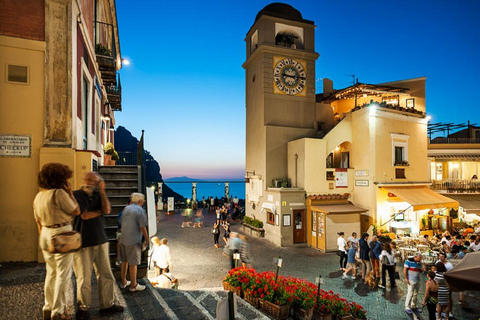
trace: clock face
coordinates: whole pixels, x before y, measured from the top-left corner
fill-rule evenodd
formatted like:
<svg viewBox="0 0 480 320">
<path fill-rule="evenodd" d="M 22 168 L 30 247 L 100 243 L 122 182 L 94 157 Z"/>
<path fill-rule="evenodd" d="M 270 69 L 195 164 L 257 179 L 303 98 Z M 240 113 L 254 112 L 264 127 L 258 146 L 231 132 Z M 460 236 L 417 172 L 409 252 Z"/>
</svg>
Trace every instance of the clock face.
<svg viewBox="0 0 480 320">
<path fill-rule="evenodd" d="M 273 76 L 274 82 L 274 92 L 276 93 L 292 95 L 306 96 L 306 72 L 304 68 L 305 61 L 301 61 L 289 58 L 274 57 L 274 72 Z"/>
</svg>

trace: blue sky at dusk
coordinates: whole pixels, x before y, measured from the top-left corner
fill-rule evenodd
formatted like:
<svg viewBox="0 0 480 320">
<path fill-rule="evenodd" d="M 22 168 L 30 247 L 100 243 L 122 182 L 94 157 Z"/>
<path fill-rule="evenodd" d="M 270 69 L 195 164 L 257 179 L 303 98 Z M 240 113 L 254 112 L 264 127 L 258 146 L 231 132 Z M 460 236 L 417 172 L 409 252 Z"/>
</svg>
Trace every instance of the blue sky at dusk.
<svg viewBox="0 0 480 320">
<path fill-rule="evenodd" d="M 160 164 L 163 178 L 179 176 L 226 179 L 244 177 L 245 147 L 245 73 L 242 67 L 246 54 L 244 38 L 254 21 L 256 14 L 271 1 L 138 1 L 116 0 L 122 57 L 130 59 L 131 63 L 120 71 L 122 87 L 122 112 L 116 112 L 116 125 L 124 126 L 137 138 L 145 129 L 145 146 Z M 426 76 L 427 114 L 432 117 L 432 122 L 465 123 L 469 120 L 480 124 L 478 109 L 480 97 L 480 1 L 474 0 L 449 1 L 445 0 L 418 1 L 410 0 L 375 1 L 371 0 L 337 0 L 301 1 L 286 2 L 300 11 L 304 19 L 313 20 L 316 26 L 316 50 L 320 55 L 316 65 L 316 78 L 331 78 L 335 89 L 350 86 L 352 73 L 363 83 L 379 83 Z M 322 92 L 320 80 L 315 91 Z"/>
</svg>

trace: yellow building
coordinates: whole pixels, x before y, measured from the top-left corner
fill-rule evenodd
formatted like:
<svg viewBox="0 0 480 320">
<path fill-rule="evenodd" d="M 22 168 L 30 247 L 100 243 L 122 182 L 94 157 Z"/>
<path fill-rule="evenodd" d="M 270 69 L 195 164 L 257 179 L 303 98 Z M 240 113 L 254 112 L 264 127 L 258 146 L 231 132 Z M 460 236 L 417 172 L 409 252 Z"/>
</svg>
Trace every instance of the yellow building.
<svg viewBox="0 0 480 320">
<path fill-rule="evenodd" d="M 114 1 L 109 0 L 87 1 L 56 1 L 34 0 L 28 3 L 6 0 L 0 14 L 0 73 L 2 77 L 0 84 L 0 174 L 1 180 L 0 189 L 2 208 L 0 215 L 0 261 L 36 261 L 38 257 L 38 234 L 33 215 L 32 202 L 39 188 L 36 183 L 38 172 L 46 162 L 62 162 L 74 170 L 74 176 L 71 182 L 74 187 L 79 187 L 84 172 L 96 169 L 103 160 L 103 151 L 105 143 L 113 140 L 114 111 L 121 110 L 121 89 L 117 73 L 121 66 L 118 31 Z"/>
<path fill-rule="evenodd" d="M 419 233 L 421 217 L 431 208 L 449 208 L 457 206 L 456 202 L 437 194 L 429 189 L 427 153 L 427 127 L 425 97 L 425 78 L 420 78 L 377 84 L 356 83 L 342 90 L 334 90 L 331 80 L 324 79 L 323 94 L 315 95 L 315 63 L 318 55 L 314 50 L 314 22 L 304 19 L 299 11 L 288 5 L 275 3 L 267 6 L 259 12 L 245 40 L 247 45 L 247 59 L 243 66 L 246 71 L 246 172 L 246 207 L 247 215 L 252 215 L 264 221 L 265 236 L 280 246 L 308 245 L 324 250 L 336 250 L 335 240 L 339 226 L 343 225 L 345 232 L 364 232 L 374 223 L 394 232 Z M 398 221 L 392 219 L 395 215 Z"/>
<path fill-rule="evenodd" d="M 458 221 L 464 221 L 468 223 L 479 221 L 480 207 L 480 180 L 477 179 L 480 174 L 480 127 L 468 124 L 459 124 L 461 125 L 438 123 L 431 123 L 428 128 L 429 132 L 428 154 L 430 165 L 430 177 L 432 184 L 432 189 L 441 194 L 458 201 L 460 206 Z M 441 133 L 444 137 L 438 136 L 432 138 L 432 135 L 437 135 Z M 457 132 L 451 133 L 452 130 Z"/>
</svg>

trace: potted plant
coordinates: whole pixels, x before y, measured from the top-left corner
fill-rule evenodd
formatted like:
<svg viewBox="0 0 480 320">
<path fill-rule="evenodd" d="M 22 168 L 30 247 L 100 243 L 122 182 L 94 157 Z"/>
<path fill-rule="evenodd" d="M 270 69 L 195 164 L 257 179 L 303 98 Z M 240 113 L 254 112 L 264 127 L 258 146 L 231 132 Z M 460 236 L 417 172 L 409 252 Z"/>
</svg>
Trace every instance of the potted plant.
<svg viewBox="0 0 480 320">
<path fill-rule="evenodd" d="M 115 161 L 119 160 L 119 156 L 117 152 L 114 148 L 114 146 L 112 143 L 108 142 L 105 146 L 104 151 L 105 155 L 104 156 L 104 165 L 115 165 Z"/>
<path fill-rule="evenodd" d="M 248 272 L 246 268 L 241 267 L 235 268 L 229 271 L 227 275 L 223 280 L 223 284 L 224 290 L 231 291 L 241 297 L 243 292 L 242 289 L 244 288 L 246 289 L 249 285 L 245 284 L 250 282 L 252 275 L 252 273 Z"/>
<path fill-rule="evenodd" d="M 244 232 L 248 233 L 253 236 L 259 237 L 263 237 L 264 235 L 263 222 L 259 220 L 254 217 L 251 217 L 245 216 L 242 223 L 242 227 Z"/>
<path fill-rule="evenodd" d="M 317 288 L 314 284 L 304 280 L 297 279 L 292 277 L 289 277 L 284 280 L 287 287 L 287 291 L 291 292 L 292 300 L 291 309 L 290 309 L 292 318 L 298 320 L 308 320 L 312 319 L 313 315 L 314 306 L 316 302 Z"/>
<path fill-rule="evenodd" d="M 354 302 L 350 302 L 351 313 L 352 317 L 356 320 L 365 319 L 367 319 L 366 314 L 366 310 L 360 305 Z"/>
<path fill-rule="evenodd" d="M 260 293 L 260 308 L 273 317 L 280 320 L 287 319 L 290 313 L 290 306 L 292 299 L 291 294 L 286 289 L 282 280 L 284 277 L 278 277 L 277 281 L 275 281 L 276 277 L 275 273 L 271 272 L 264 272 L 259 275 L 259 279 L 261 286 L 259 289 Z"/>
</svg>

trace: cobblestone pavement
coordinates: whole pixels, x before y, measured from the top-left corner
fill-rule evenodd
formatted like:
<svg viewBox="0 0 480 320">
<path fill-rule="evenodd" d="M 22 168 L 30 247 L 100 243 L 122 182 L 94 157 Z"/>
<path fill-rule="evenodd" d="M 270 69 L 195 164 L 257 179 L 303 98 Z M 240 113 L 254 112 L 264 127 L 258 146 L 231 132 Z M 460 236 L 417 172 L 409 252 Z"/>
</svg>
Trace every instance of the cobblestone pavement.
<svg viewBox="0 0 480 320">
<path fill-rule="evenodd" d="M 283 260 L 283 266 L 279 273 L 283 275 L 290 275 L 314 282 L 315 277 L 320 275 L 325 279 L 321 289 L 332 291 L 351 301 L 359 303 L 365 307 L 368 312 L 369 319 L 380 319 L 385 318 L 390 320 L 403 319 L 409 319 L 404 310 L 405 297 L 407 289 L 401 274 L 402 280 L 397 280 L 398 287 L 392 290 L 370 289 L 360 280 L 341 280 L 338 258 L 335 254 L 326 254 L 307 247 L 301 247 L 281 248 L 263 238 L 255 238 L 249 237 L 253 260 L 253 267 L 259 271 L 274 270 L 273 258 L 281 256 Z M 222 249 L 215 249 L 213 245 L 213 236 L 210 231 L 214 221 L 214 214 L 205 211 L 205 228 L 181 228 L 182 217 L 178 214 L 171 216 L 160 215 L 157 236 L 168 238 L 174 262 L 173 274 L 180 280 L 180 290 L 220 289 L 222 280 L 229 268 L 229 259 L 222 255 Z M 470 308 L 462 309 L 458 303 L 458 294 L 453 292 L 453 314 L 455 319 L 468 320 L 480 320 L 480 292 L 472 292 L 473 296 L 466 296 Z M 422 314 L 418 315 L 418 319 L 428 319 L 428 313 L 425 307 Z M 241 232 L 241 224 L 232 224 L 232 230 Z M 424 286 L 422 286 L 418 301 L 422 301 L 424 293 Z M 402 274 L 403 265 L 399 264 L 397 270 Z M 422 282 L 426 277 L 422 274 Z"/>
<path fill-rule="evenodd" d="M 124 314 L 102 315 L 98 313 L 98 300 L 96 282 L 92 277 L 92 305 L 90 313 L 93 319 L 170 319 L 177 320 L 216 319 L 216 306 L 218 301 L 226 297 L 226 292 L 222 290 L 222 280 L 229 268 L 229 259 L 222 255 L 222 249 L 215 249 L 213 245 L 213 236 L 210 232 L 214 218 L 214 214 L 205 212 L 205 226 L 201 228 L 180 228 L 183 217 L 178 214 L 171 216 L 159 215 L 158 231 L 157 236 L 168 238 L 174 261 L 172 272 L 180 281 L 179 291 L 152 288 L 147 279 L 138 281 L 147 284 L 147 291 L 132 293 L 116 288 L 117 301 L 126 307 Z M 404 306 L 406 287 L 403 281 L 397 280 L 398 289 L 393 290 L 369 289 L 359 280 L 341 280 L 341 273 L 338 269 L 338 257 L 333 254 L 324 254 L 308 247 L 280 248 L 265 239 L 249 238 L 253 259 L 253 267 L 259 271 L 274 270 L 273 258 L 281 256 L 284 260 L 280 274 L 298 277 L 313 281 L 316 276 L 321 275 L 325 282 L 321 288 L 339 293 L 343 297 L 361 304 L 368 310 L 368 319 L 415 319 L 404 314 Z M 41 310 L 43 303 L 43 286 L 45 275 L 45 265 L 34 263 L 7 263 L 0 266 L 0 319 L 41 319 Z M 473 292 L 474 296 L 467 296 L 470 309 L 462 309 L 458 304 L 458 295 L 453 293 L 455 319 L 468 320 L 480 319 L 480 293 Z M 237 299 L 238 314 L 237 320 L 269 319 L 241 299 Z M 74 314 L 73 283 L 69 291 L 69 313 Z M 428 319 L 427 313 L 425 309 L 416 319 Z M 232 226 L 232 231 L 240 231 L 240 223 Z M 423 298 L 423 287 L 418 297 Z"/>
</svg>

